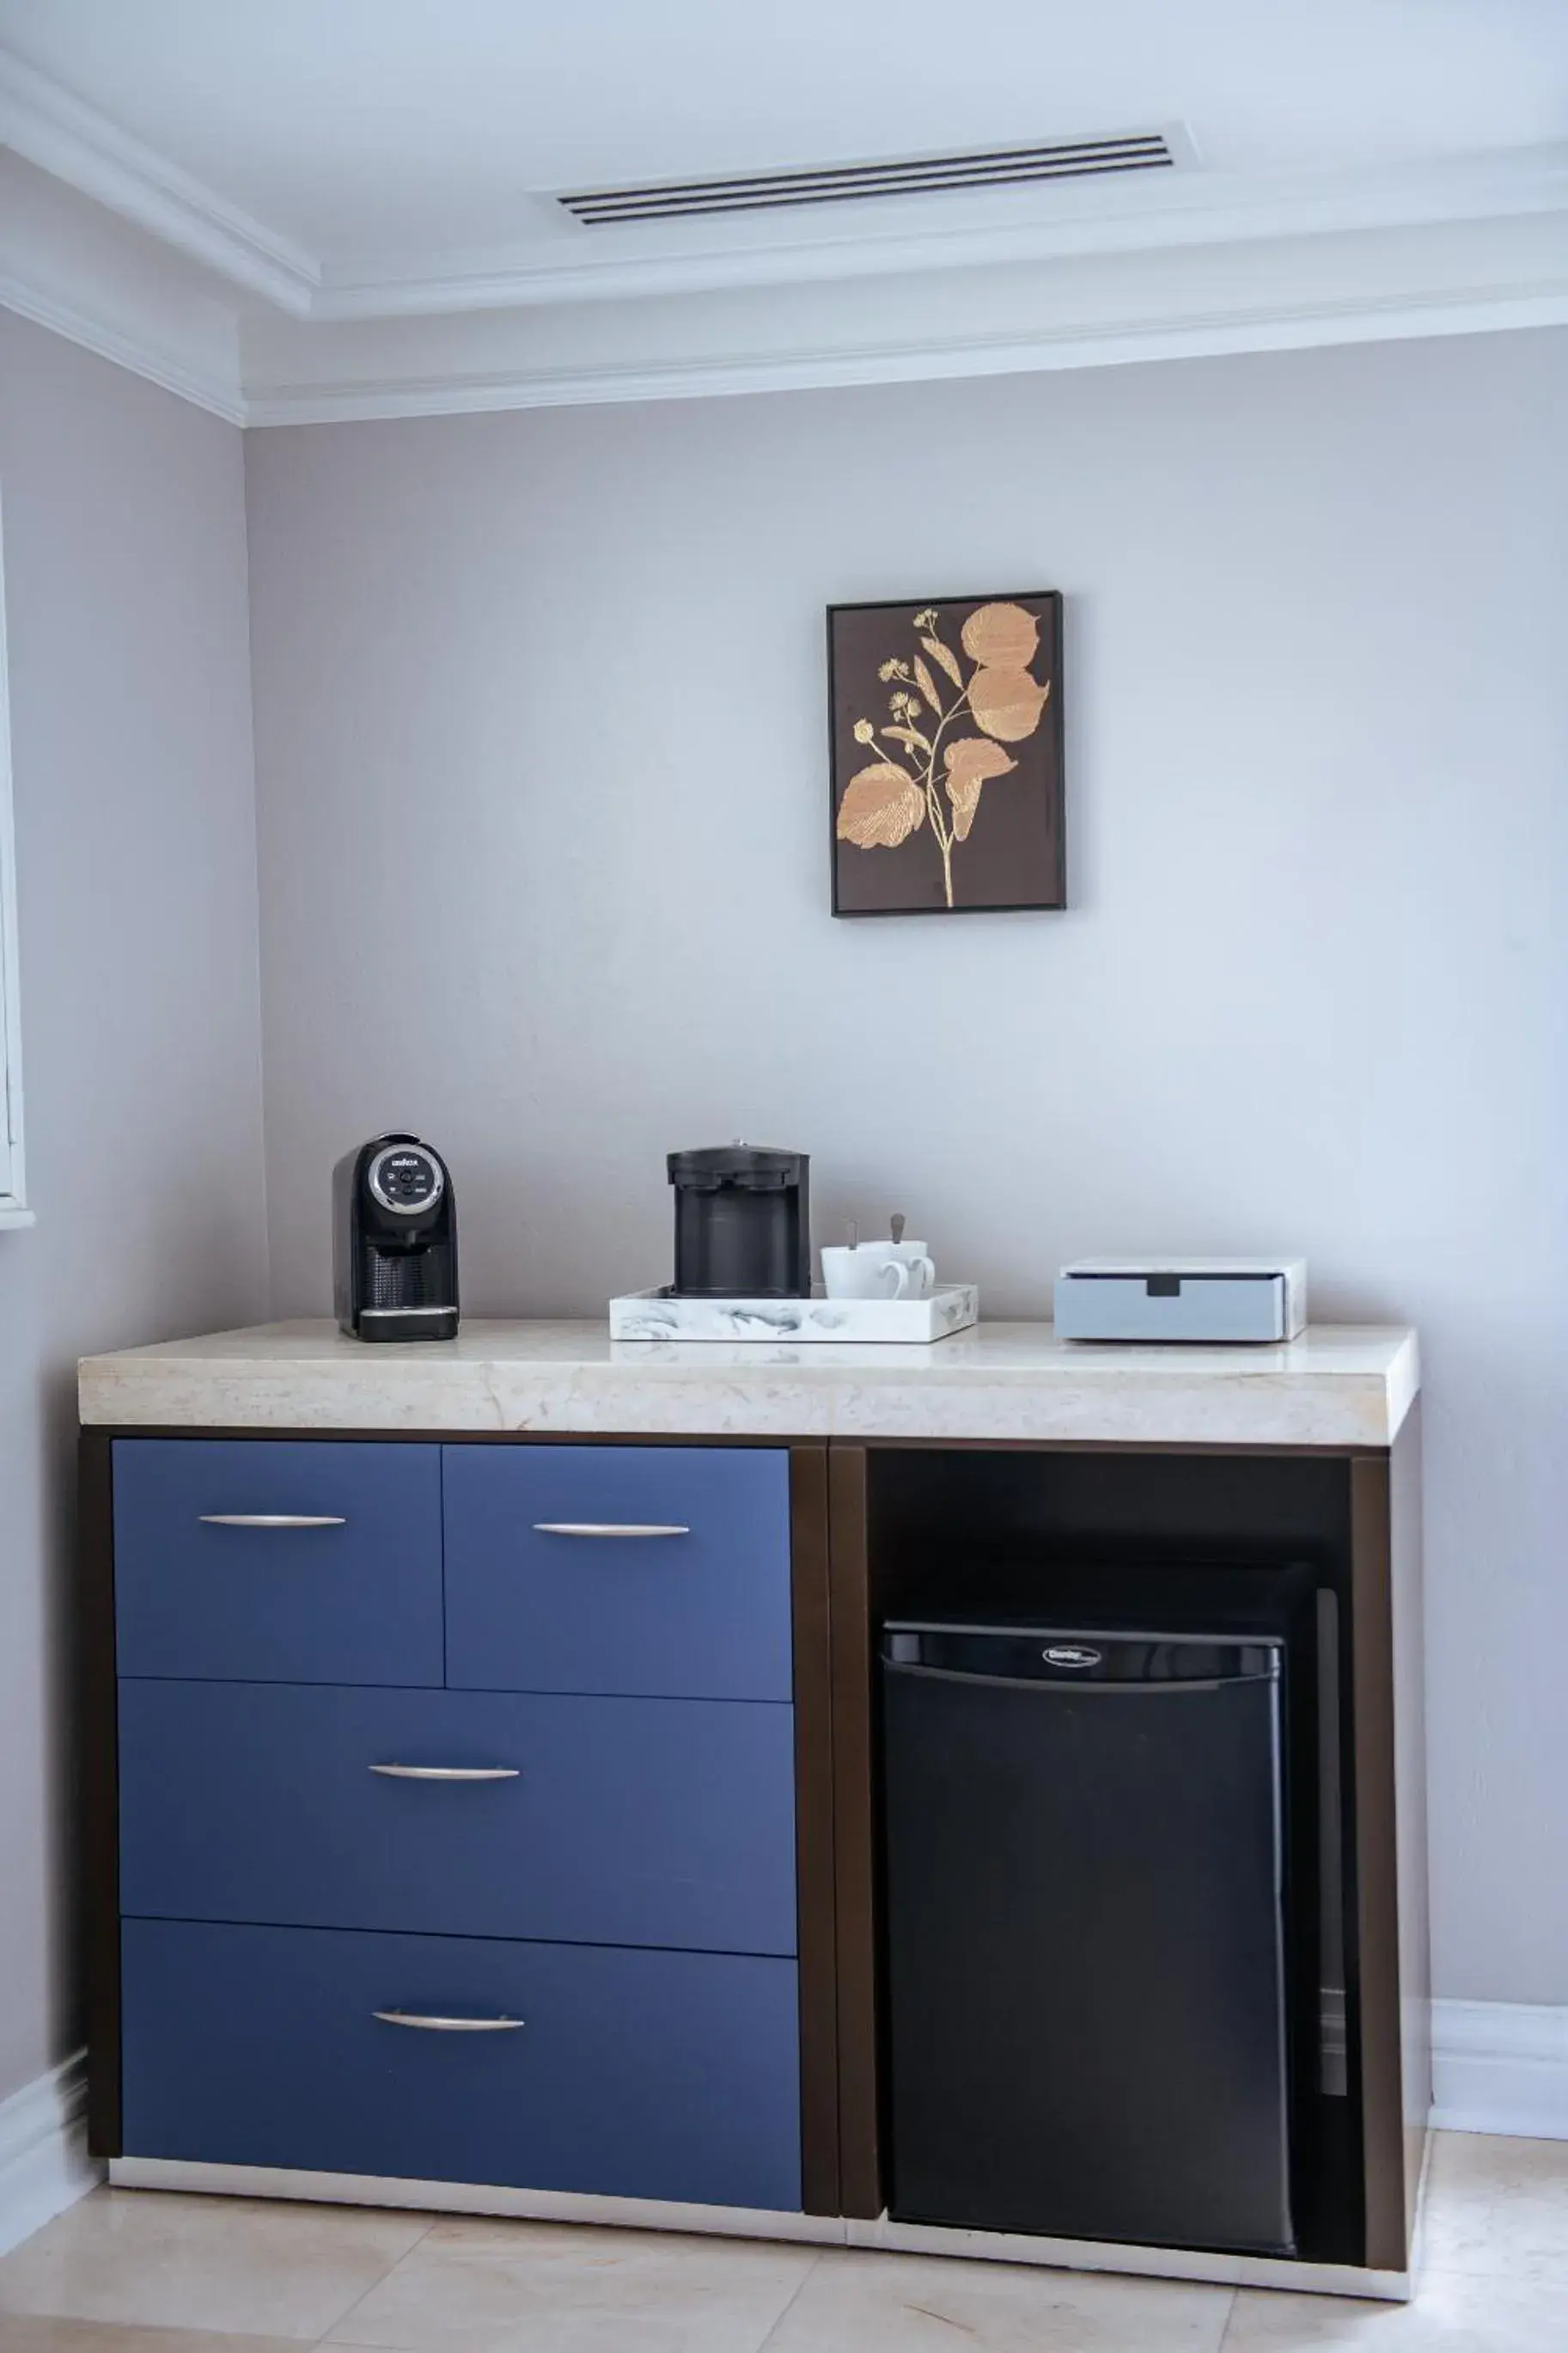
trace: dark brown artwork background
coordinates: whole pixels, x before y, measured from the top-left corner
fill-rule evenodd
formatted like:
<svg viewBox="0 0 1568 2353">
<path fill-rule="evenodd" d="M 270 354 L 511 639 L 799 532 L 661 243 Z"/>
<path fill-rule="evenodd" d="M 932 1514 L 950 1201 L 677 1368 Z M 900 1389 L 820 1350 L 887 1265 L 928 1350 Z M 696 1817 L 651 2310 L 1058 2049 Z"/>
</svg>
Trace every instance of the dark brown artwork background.
<svg viewBox="0 0 1568 2353">
<path fill-rule="evenodd" d="M 987 597 L 829 607 L 828 623 L 835 914 L 951 913 L 1065 906 L 1060 594 L 1026 592 Z M 946 856 L 919 786 L 927 772 L 948 839 Z M 1009 680 L 1014 689 L 997 708 L 986 699 Z M 967 701 L 971 686 L 978 691 L 979 717 Z M 1032 651 L 1026 615 L 1038 627 Z"/>
</svg>

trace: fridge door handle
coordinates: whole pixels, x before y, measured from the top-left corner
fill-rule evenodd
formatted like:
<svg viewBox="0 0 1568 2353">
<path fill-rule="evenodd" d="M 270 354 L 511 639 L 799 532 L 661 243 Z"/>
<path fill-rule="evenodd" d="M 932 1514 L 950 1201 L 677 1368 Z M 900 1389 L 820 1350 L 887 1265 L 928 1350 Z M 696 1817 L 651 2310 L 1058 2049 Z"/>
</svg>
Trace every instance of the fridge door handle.
<svg viewBox="0 0 1568 2353">
<path fill-rule="evenodd" d="M 1271 1672 L 1195 1679 L 1101 1682 L 1012 1676 L 884 1661 L 884 1666 L 889 1674 L 995 1688 L 1010 1688 L 1053 1695 L 1141 1697 L 1185 1694 L 1208 1694 L 1247 1684 L 1274 1683 L 1279 1678 Z"/>
</svg>

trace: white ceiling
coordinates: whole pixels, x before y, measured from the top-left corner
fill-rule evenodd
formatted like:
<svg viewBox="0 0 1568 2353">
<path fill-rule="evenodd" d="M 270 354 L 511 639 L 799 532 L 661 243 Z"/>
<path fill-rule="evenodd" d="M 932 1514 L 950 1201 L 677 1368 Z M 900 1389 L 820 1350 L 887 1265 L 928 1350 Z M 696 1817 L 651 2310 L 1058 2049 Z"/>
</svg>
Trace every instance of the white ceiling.
<svg viewBox="0 0 1568 2353">
<path fill-rule="evenodd" d="M 1568 0 L 0 0 L 0 301 L 239 422 L 272 423 L 876 382 L 1568 323 Z M 551 200 L 552 192 L 1156 131 L 1170 136 L 1181 168 L 936 195 L 585 229 Z"/>
<path fill-rule="evenodd" d="M 0 0 L 0 41 L 70 93 L 329 269 L 583 234 L 551 220 L 534 192 L 606 180 L 705 174 L 1185 123 L 1213 175 L 1354 171 L 1414 159 L 1539 144 L 1568 138 L 1568 0 Z"/>
</svg>

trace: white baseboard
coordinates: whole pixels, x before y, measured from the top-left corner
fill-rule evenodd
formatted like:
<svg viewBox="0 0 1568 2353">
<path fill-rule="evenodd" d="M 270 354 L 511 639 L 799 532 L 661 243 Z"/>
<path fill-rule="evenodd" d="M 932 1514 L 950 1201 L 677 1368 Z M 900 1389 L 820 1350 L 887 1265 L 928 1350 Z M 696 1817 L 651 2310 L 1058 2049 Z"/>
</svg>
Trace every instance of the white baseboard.
<svg viewBox="0 0 1568 2353">
<path fill-rule="evenodd" d="M 1568 2007 L 1437 2000 L 1433 2004 L 1435 2100 L 1431 2121 L 1438 2129 L 1568 2140 Z"/>
<path fill-rule="evenodd" d="M 85 2122 L 85 2052 L 78 2052 L 0 2104 L 0 2254 L 6 2253 L 78 2200 L 103 2178 L 104 2168 L 87 2157 Z"/>
</svg>

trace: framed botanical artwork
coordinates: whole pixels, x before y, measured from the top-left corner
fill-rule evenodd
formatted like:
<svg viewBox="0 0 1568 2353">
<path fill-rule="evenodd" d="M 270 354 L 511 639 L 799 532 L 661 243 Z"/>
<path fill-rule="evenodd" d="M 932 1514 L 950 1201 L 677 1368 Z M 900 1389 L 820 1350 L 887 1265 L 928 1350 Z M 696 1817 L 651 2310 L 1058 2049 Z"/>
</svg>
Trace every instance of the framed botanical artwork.
<svg viewBox="0 0 1568 2353">
<path fill-rule="evenodd" d="M 835 915 L 1060 909 L 1065 900 L 1061 595 L 1045 591 L 937 602 L 834 606 L 827 612 Z"/>
</svg>

